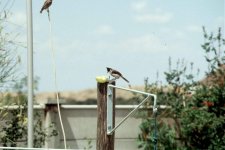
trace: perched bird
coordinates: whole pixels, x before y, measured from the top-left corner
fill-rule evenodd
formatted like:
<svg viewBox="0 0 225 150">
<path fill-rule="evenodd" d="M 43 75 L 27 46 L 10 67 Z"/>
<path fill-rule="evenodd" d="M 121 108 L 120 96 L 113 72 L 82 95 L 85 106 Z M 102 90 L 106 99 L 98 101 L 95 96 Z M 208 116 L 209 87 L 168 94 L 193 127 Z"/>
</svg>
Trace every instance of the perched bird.
<svg viewBox="0 0 225 150">
<path fill-rule="evenodd" d="M 111 74 L 110 75 L 116 79 L 119 79 L 120 77 L 126 81 L 128 83 L 130 82 L 124 77 L 123 76 L 120 72 L 114 69 L 107 67 L 105 68 L 107 68 L 107 72 Z"/>
<path fill-rule="evenodd" d="M 52 4 L 52 0 L 46 0 L 44 4 L 41 9 L 40 13 L 42 13 L 42 11 L 46 9 L 48 12 L 48 9 L 51 5 Z"/>
</svg>

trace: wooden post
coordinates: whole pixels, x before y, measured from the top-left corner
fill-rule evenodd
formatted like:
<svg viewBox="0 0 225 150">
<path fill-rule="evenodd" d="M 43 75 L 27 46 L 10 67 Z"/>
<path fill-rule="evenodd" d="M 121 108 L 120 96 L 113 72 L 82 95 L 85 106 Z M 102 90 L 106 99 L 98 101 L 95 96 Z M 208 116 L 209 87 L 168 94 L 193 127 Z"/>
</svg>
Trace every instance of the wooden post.
<svg viewBox="0 0 225 150">
<path fill-rule="evenodd" d="M 98 115 L 97 124 L 97 138 L 96 149 L 99 150 L 114 150 L 114 139 L 115 135 L 114 133 L 111 135 L 107 135 L 107 87 L 108 83 L 98 83 L 97 86 L 97 111 Z M 113 116 L 115 116 L 115 88 L 113 91 Z M 115 117 L 113 117 L 113 128 L 115 125 Z M 115 85 L 115 81 L 113 84 Z"/>
</svg>

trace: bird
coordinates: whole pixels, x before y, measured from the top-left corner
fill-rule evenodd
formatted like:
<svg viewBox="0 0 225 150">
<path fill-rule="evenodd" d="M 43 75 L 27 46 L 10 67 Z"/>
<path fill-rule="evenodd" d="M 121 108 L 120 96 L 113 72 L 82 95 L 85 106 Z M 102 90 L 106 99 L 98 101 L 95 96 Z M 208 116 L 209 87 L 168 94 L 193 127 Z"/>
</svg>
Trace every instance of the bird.
<svg viewBox="0 0 225 150">
<path fill-rule="evenodd" d="M 128 83 L 130 82 L 124 77 L 123 76 L 120 72 L 114 69 L 107 67 L 106 66 L 107 70 L 107 73 L 111 73 L 109 74 L 116 79 L 119 79 L 120 77 L 126 81 Z"/>
<path fill-rule="evenodd" d="M 40 11 L 41 14 L 42 12 L 42 11 L 46 9 L 48 12 L 49 10 L 48 9 L 51 5 L 52 4 L 52 0 L 46 0 Z"/>
</svg>

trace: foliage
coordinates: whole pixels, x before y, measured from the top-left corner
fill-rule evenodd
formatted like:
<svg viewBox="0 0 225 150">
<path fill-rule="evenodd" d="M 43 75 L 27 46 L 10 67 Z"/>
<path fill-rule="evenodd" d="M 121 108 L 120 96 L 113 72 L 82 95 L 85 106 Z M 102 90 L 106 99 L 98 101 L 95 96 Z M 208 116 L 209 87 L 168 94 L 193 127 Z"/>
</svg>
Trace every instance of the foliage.
<svg viewBox="0 0 225 150">
<path fill-rule="evenodd" d="M 7 95 L 2 94 L 0 101 L 0 144 L 4 146 L 13 146 L 13 147 L 18 145 L 17 141 L 22 141 L 22 142 L 26 141 L 27 129 L 27 95 L 25 94 L 27 90 L 27 78 L 25 77 L 20 80 L 16 77 L 17 65 L 20 61 L 20 57 L 15 54 L 17 54 L 15 50 L 21 45 L 16 42 L 16 36 L 14 32 L 8 33 L 6 31 L 7 26 L 9 23 L 7 19 L 10 14 L 10 9 L 15 1 L 11 0 L 4 1 L 0 0 L 0 5 L 4 6 L 0 12 L 0 91 L 6 91 L 14 85 L 13 90 L 17 92 L 12 94 L 11 93 L 5 94 Z M 57 132 L 54 127 L 54 124 L 52 124 L 48 127 L 51 132 L 47 134 L 47 128 L 43 130 L 43 123 L 40 114 L 37 112 L 34 117 L 35 118 L 34 123 L 34 147 L 41 147 L 44 143 L 47 138 L 53 136 L 57 135 Z M 37 89 L 38 79 L 39 78 L 35 78 L 34 83 L 34 89 Z M 17 106 L 19 107 L 10 111 L 9 106 Z"/>
<path fill-rule="evenodd" d="M 220 150 L 225 149 L 225 75 L 225 51 L 222 49 L 225 44 L 225 40 L 222 38 L 221 29 L 220 27 L 217 35 L 207 33 L 204 27 L 203 28 L 204 37 L 205 41 L 202 47 L 205 53 L 206 62 L 208 63 L 208 70 L 206 73 L 206 78 L 200 81 L 196 81 L 195 77 L 199 72 L 193 73 L 193 63 L 190 63 L 190 66 L 187 66 L 184 60 L 178 60 L 175 69 L 172 69 L 172 62 L 170 57 L 169 60 L 169 71 L 164 73 L 167 83 L 166 85 L 158 85 L 157 82 L 153 84 L 149 84 L 146 78 L 145 83 L 146 91 L 157 94 L 158 104 L 172 107 L 164 110 L 159 108 L 158 119 L 157 118 L 158 134 L 158 149 L 216 149 Z M 152 134 L 154 130 L 151 119 L 144 119 L 140 126 L 141 133 L 139 135 L 139 148 L 143 148 L 146 150 L 153 149 Z"/>
<path fill-rule="evenodd" d="M 17 49 L 17 45 L 13 42 L 13 38 L 10 34 L 5 31 L 5 27 L 4 23 L 7 19 L 8 15 L 7 6 L 11 3 L 8 1 L 6 2 L 0 1 L 0 4 L 3 5 L 5 10 L 1 10 L 0 13 L 0 90 L 3 91 L 10 87 L 14 80 L 15 80 L 17 65 L 19 62 L 19 57 L 16 56 L 15 50 Z M 20 115 L 20 108 L 12 113 L 11 115 L 14 116 L 11 120 L 7 120 L 7 118 L 10 114 L 8 113 L 7 108 L 3 108 L 4 104 L 2 103 L 2 99 L 0 99 L 0 129 L 0 137 L 2 141 L 3 145 L 5 145 L 4 143 L 8 142 L 7 141 L 16 139 L 16 137 L 20 137 L 22 132 L 23 128 L 18 128 L 19 124 L 23 123 L 22 122 L 22 119 Z M 11 141 L 11 146 L 15 145 L 15 143 Z M 7 130 L 9 126 L 13 130 Z M 6 96 L 7 100 L 10 96 Z M 12 136 L 9 138 L 8 134 Z M 10 121 L 12 122 L 14 123 L 10 123 Z"/>
<path fill-rule="evenodd" d="M 93 148 L 92 141 L 92 140 L 88 138 L 84 138 L 87 140 L 87 144 L 84 148 L 84 150 L 91 150 Z"/>
<path fill-rule="evenodd" d="M 0 128 L 0 133 L 1 131 L 0 138 L 0 143 L 2 143 L 4 147 L 5 146 L 10 146 L 14 147 L 18 146 L 18 141 L 23 141 L 26 145 L 27 139 L 26 140 L 27 134 L 27 97 L 22 90 L 26 89 L 26 83 L 26 78 L 22 78 L 21 81 L 15 84 L 14 88 L 17 92 L 17 96 L 15 97 L 14 95 L 14 97 L 9 94 L 6 96 L 8 102 L 7 105 L 13 104 L 17 104 L 18 108 L 13 110 L 14 111 L 7 110 L 7 106 L 5 109 L 6 112 L 10 112 L 5 117 L 5 118 L 2 123 L 2 128 Z M 55 126 L 53 122 L 49 127 L 45 128 L 43 127 L 43 123 L 40 112 L 36 112 L 34 116 L 35 120 L 34 121 L 34 147 L 42 147 L 47 139 L 53 136 L 57 136 L 58 134 L 57 129 L 56 131 Z M 38 80 L 36 80 L 36 83 L 38 83 Z M 4 110 L 4 106 L 3 108 L 0 110 Z M 51 132 L 47 132 L 48 129 Z"/>
<path fill-rule="evenodd" d="M 20 110 L 22 109 L 20 108 L 19 108 L 14 111 L 13 110 L 11 115 L 14 116 L 10 119 L 5 121 L 5 125 L 3 126 L 2 131 L 1 130 L 2 136 L 0 137 L 0 141 L 2 141 L 3 145 L 4 146 L 8 146 L 15 147 L 17 145 L 16 142 L 17 140 L 22 138 L 25 131 L 26 131 L 26 126 L 25 128 L 26 122 L 24 116 L 23 118 L 24 112 Z"/>
<path fill-rule="evenodd" d="M 3 89 L 4 89 L 9 86 L 9 85 L 14 79 L 14 72 L 16 68 L 17 63 L 14 58 L 11 57 L 13 57 L 11 53 L 11 52 L 8 51 L 3 49 L 2 48 L 1 44 L 4 44 L 5 41 L 1 41 L 1 37 L 0 40 L 0 88 Z M 0 31 L 0 37 L 1 35 L 1 29 Z"/>
<path fill-rule="evenodd" d="M 225 46 L 225 39 L 223 39 L 221 31 L 221 28 L 218 29 L 218 31 L 217 35 L 215 35 L 211 32 L 210 34 L 207 33 L 205 27 L 203 27 L 204 39 L 205 40 L 204 44 L 201 45 L 204 50 L 206 54 L 205 58 L 208 63 L 209 71 L 210 72 L 211 72 L 218 68 L 216 67 L 223 65 L 225 61 L 225 51 L 222 50 L 223 46 L 224 44 Z"/>
<path fill-rule="evenodd" d="M 39 148 L 43 146 L 46 140 L 47 140 L 51 137 L 53 136 L 57 136 L 58 135 L 58 131 L 57 131 L 54 123 L 51 123 L 49 127 L 45 128 L 43 128 L 43 122 L 41 118 L 40 114 L 36 113 L 35 117 L 36 119 L 35 123 L 34 124 L 34 147 L 38 148 L 39 146 Z M 50 130 L 50 132 L 47 131 Z"/>
<path fill-rule="evenodd" d="M 16 55 L 16 50 L 18 47 L 18 45 L 14 42 L 16 35 L 10 33 L 5 30 L 6 26 L 4 23 L 7 22 L 9 11 L 7 10 L 1 10 L 0 13 L 0 89 L 1 91 L 4 90 L 12 84 L 16 77 L 17 64 L 19 63 L 20 59 L 20 57 Z M 8 1 L 4 2 L 1 0 L 0 1 L 0 5 L 4 5 L 4 9 L 7 9 L 7 6 L 12 2 Z"/>
<path fill-rule="evenodd" d="M 206 73 L 208 78 L 201 82 L 200 85 L 196 90 L 192 97 L 192 101 L 188 102 L 188 106 L 183 112 L 181 122 L 183 125 L 183 129 L 186 140 L 187 147 L 191 148 L 206 149 L 225 149 L 225 87 L 225 58 L 225 50 L 222 54 L 222 45 L 225 45 L 225 43 L 221 33 L 221 28 L 219 28 L 218 33 L 215 37 L 213 33 L 209 35 L 203 27 L 205 42 L 202 46 L 206 53 L 206 60 L 209 66 L 209 71 Z M 214 46 L 217 45 L 217 47 Z"/>
<path fill-rule="evenodd" d="M 1 103 L 3 107 L 2 106 L 1 110 L 7 112 L 7 114 L 4 119 L 3 121 L 4 123 L 0 129 L 0 130 L 3 134 L 0 137 L 0 141 L 3 145 L 4 146 L 10 146 L 14 147 L 18 145 L 17 144 L 16 142 L 20 139 L 21 141 L 25 135 L 27 130 L 26 126 L 27 122 L 27 120 L 26 96 L 23 94 L 22 93 L 20 89 L 16 89 L 17 93 L 17 96 L 12 96 L 12 95 L 8 93 L 2 100 Z M 18 106 L 18 108 L 13 110 L 10 110 L 8 107 L 10 106 Z"/>
</svg>

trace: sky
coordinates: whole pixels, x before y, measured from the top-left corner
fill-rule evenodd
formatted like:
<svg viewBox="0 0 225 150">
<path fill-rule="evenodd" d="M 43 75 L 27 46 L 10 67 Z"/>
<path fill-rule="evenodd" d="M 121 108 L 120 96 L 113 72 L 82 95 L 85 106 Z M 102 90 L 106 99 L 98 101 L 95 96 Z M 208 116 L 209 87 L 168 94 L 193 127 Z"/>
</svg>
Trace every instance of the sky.
<svg viewBox="0 0 225 150">
<path fill-rule="evenodd" d="M 172 0 L 168 1 L 162 0 L 68 0 L 54 0 L 50 10 L 52 33 L 50 35 L 50 26 L 46 11 L 40 14 L 40 10 L 44 2 L 43 0 L 33 0 L 33 20 L 34 76 L 40 77 L 38 92 L 49 91 L 55 91 L 51 49 L 49 46 L 52 38 L 55 55 L 58 90 L 65 91 L 81 90 L 96 87 L 96 82 L 95 77 L 101 75 L 106 75 L 106 67 L 111 67 L 120 71 L 131 83 L 131 85 L 144 85 L 144 78 L 148 77 L 150 82 L 155 82 L 157 79 L 157 71 L 159 80 L 165 80 L 164 72 L 168 70 L 168 58 L 172 57 L 172 65 L 175 66 L 178 59 L 184 59 L 186 64 L 193 62 L 196 70 L 199 68 L 201 72 L 201 78 L 203 78 L 207 65 L 204 59 L 204 52 L 200 45 L 204 43 L 202 26 L 205 26 L 208 32 L 216 32 L 220 26 L 224 29 L 224 0 L 188 0 L 184 1 Z M 26 0 L 11 0 L 12 4 L 10 17 L 8 18 L 9 22 L 8 30 L 18 35 L 16 40 L 26 47 L 27 36 L 26 19 Z M 20 70 L 21 76 L 27 75 L 27 49 L 20 47 L 16 53 L 21 56 Z M 124 86 L 128 86 L 123 80 L 118 80 L 117 85 Z"/>
</svg>

